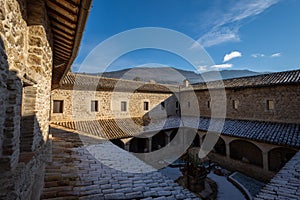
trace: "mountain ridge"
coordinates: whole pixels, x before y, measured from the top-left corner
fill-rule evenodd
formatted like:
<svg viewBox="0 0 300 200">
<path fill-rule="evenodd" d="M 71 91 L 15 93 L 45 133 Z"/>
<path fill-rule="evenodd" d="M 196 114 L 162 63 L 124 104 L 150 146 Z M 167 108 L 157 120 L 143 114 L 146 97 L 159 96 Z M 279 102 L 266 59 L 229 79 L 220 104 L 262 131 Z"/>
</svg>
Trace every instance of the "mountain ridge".
<svg viewBox="0 0 300 200">
<path fill-rule="evenodd" d="M 148 82 L 150 81 L 154 81 L 158 83 L 167 84 L 181 84 L 183 80 L 187 79 L 192 84 L 200 82 L 204 82 L 203 76 L 207 81 L 220 80 L 220 75 L 223 80 L 232 78 L 236 78 L 248 76 L 253 76 L 263 74 L 268 72 L 258 72 L 247 70 L 232 70 L 210 71 L 204 72 L 200 74 L 196 73 L 193 71 L 184 70 L 171 67 L 159 67 L 161 68 L 155 67 L 152 68 L 148 67 L 142 67 L 140 68 L 128 68 L 120 70 L 113 71 L 101 73 L 78 73 L 81 74 L 86 74 L 90 75 L 101 76 L 109 78 L 113 78 L 129 80 L 136 80 Z"/>
</svg>

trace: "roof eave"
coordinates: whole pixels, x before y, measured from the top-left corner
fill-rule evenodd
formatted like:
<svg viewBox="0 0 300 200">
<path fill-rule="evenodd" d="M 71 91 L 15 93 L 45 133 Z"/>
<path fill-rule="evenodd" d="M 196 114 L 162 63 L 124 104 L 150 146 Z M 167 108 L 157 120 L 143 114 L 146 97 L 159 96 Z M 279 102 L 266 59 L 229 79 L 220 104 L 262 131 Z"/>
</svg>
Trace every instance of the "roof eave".
<svg viewBox="0 0 300 200">
<path fill-rule="evenodd" d="M 80 46 L 80 45 L 85 27 L 88 17 L 89 13 L 92 3 L 93 0 L 84 0 L 82 1 L 81 1 L 79 17 L 78 24 L 75 36 L 74 45 L 72 52 L 71 58 L 70 59 L 62 76 L 60 79 L 59 84 L 57 87 L 61 85 L 63 79 L 69 71 L 76 57 L 77 57 Z"/>
</svg>

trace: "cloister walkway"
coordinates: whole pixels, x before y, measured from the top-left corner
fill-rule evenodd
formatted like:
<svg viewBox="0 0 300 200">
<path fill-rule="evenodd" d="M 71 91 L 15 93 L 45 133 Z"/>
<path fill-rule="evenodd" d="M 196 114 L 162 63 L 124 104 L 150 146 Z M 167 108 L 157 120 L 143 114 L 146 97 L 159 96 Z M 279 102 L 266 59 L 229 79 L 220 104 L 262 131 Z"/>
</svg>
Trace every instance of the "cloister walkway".
<svg viewBox="0 0 300 200">
<path fill-rule="evenodd" d="M 194 194 L 175 183 L 169 178 L 156 171 L 144 173 L 132 173 L 121 171 L 108 167 L 110 159 L 121 158 L 125 166 L 132 166 L 142 171 L 149 166 L 137 159 L 127 152 L 105 141 L 98 138 L 81 135 L 75 132 L 71 132 L 53 127 L 51 128 L 52 140 L 52 161 L 46 166 L 45 175 L 45 186 L 42 194 L 41 199 L 198 199 Z M 92 155 L 103 157 L 104 156 L 107 162 L 104 165 Z"/>
</svg>

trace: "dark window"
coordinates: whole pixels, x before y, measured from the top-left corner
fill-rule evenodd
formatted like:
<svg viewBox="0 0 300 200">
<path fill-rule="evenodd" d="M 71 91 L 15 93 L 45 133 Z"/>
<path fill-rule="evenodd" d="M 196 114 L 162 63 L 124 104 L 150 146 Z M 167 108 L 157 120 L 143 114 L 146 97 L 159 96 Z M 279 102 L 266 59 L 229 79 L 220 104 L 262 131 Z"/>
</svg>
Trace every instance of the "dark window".
<svg viewBox="0 0 300 200">
<path fill-rule="evenodd" d="M 144 102 L 144 110 L 147 111 L 149 110 L 149 102 Z"/>
<path fill-rule="evenodd" d="M 179 106 L 179 102 L 177 100 L 176 102 L 176 108 L 180 107 Z"/>
<path fill-rule="evenodd" d="M 188 108 L 190 108 L 190 102 L 188 102 Z"/>
<path fill-rule="evenodd" d="M 211 108 L 211 102 L 209 100 L 207 103 L 207 107 L 210 108 Z"/>
<path fill-rule="evenodd" d="M 161 102 L 161 110 L 164 110 L 165 108 L 165 102 Z"/>
<path fill-rule="evenodd" d="M 63 113 L 63 100 L 54 100 L 53 103 L 53 113 Z"/>
<path fill-rule="evenodd" d="M 91 112 L 98 112 L 98 101 L 91 101 Z"/>
<path fill-rule="evenodd" d="M 238 100 L 233 100 L 232 103 L 233 109 L 238 109 L 238 103 L 239 105 Z"/>
<path fill-rule="evenodd" d="M 266 102 L 266 106 L 267 110 L 274 110 L 274 101 L 272 100 L 267 100 Z"/>
<path fill-rule="evenodd" d="M 122 101 L 121 104 L 121 111 L 126 112 L 127 110 L 127 102 L 126 101 Z"/>
</svg>

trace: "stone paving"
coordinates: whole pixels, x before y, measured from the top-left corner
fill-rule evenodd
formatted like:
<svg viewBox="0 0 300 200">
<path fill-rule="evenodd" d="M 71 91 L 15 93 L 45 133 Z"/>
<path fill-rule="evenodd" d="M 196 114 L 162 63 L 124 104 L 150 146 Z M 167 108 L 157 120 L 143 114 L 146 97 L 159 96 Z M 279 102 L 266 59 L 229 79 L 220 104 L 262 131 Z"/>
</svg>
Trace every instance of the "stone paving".
<svg viewBox="0 0 300 200">
<path fill-rule="evenodd" d="M 51 130 L 53 140 L 52 145 L 53 150 L 52 155 L 52 162 L 47 165 L 45 172 L 45 186 L 42 194 L 41 199 L 199 199 L 194 194 L 180 186 L 169 178 L 156 171 L 141 173 L 131 173 L 117 170 L 110 167 L 118 167 L 122 169 L 129 169 L 139 170 L 142 172 L 151 171 L 152 167 L 142 162 L 127 152 L 117 147 L 106 141 L 88 136 L 81 135 L 52 127 Z"/>
</svg>

